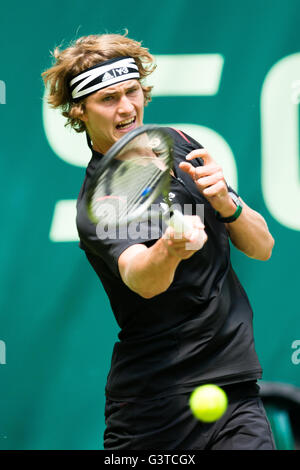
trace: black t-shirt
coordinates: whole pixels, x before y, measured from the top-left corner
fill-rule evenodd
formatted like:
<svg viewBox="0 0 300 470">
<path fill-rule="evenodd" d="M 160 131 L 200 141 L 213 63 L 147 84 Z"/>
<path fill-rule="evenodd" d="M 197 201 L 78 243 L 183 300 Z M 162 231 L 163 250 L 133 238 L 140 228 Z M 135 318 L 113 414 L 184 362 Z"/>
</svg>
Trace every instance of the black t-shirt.
<svg viewBox="0 0 300 470">
<path fill-rule="evenodd" d="M 180 205 L 183 209 L 191 206 L 193 214 L 204 205 L 204 223 L 208 239 L 204 246 L 189 259 L 181 261 L 176 270 L 173 282 L 166 291 L 150 299 L 145 299 L 132 291 L 123 283 L 118 270 L 118 258 L 125 249 L 136 243 L 143 243 L 150 247 L 162 234 L 162 230 L 153 240 L 151 232 L 135 239 L 98 239 L 95 226 L 88 219 L 85 206 L 86 189 L 97 164 L 102 155 L 94 151 L 86 171 L 86 176 L 77 201 L 77 226 L 80 239 L 80 246 L 85 252 L 90 263 L 99 277 L 109 298 L 113 313 L 120 328 L 119 338 L 114 347 L 111 366 L 106 385 L 106 393 L 109 398 L 117 400 L 157 397 L 192 390 L 199 384 L 210 382 L 222 385 L 261 378 L 261 367 L 255 351 L 252 322 L 253 313 L 246 294 L 231 266 L 229 238 L 224 225 L 216 219 L 215 212 L 208 202 L 199 192 L 191 178 L 177 166 L 191 150 L 203 147 L 184 133 L 168 128 L 174 140 L 175 177 L 171 183 L 172 203 Z M 192 160 L 192 165 L 198 165 L 200 161 Z"/>
</svg>

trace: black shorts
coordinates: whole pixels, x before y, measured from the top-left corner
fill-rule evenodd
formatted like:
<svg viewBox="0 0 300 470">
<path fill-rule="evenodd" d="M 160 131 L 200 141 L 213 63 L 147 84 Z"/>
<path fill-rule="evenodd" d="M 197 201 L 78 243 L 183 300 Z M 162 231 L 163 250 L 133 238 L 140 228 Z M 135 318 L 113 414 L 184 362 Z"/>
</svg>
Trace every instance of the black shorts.
<svg viewBox="0 0 300 470">
<path fill-rule="evenodd" d="M 105 410 L 106 428 L 104 434 L 104 450 L 276 450 L 271 430 L 259 393 L 259 388 L 255 382 L 246 382 L 222 387 L 228 395 L 228 407 L 225 414 L 217 421 L 213 423 L 204 423 L 196 419 L 192 414 L 189 407 L 190 392 L 159 399 L 131 402 L 119 402 L 107 400 Z"/>
</svg>

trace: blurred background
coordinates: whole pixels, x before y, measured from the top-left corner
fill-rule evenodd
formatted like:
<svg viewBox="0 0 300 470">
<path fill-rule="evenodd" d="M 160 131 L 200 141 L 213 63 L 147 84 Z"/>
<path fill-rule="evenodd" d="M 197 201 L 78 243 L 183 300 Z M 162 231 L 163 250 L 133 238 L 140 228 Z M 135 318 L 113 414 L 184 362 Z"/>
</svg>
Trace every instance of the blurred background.
<svg viewBox="0 0 300 470">
<path fill-rule="evenodd" d="M 256 346 L 264 371 L 262 390 L 270 406 L 274 429 L 285 429 L 279 447 L 292 448 L 297 445 L 300 375 L 300 324 L 299 291 L 300 235 L 299 105 L 300 99 L 300 0 L 210 0 L 167 0 L 137 1 L 68 0 L 47 2 L 28 1 L 2 4 L 0 18 L 0 108 L 1 130 L 0 146 L 1 192 L 0 335 L 0 449 L 101 449 L 104 426 L 104 390 L 113 345 L 117 338 L 118 330 L 102 287 L 78 246 L 75 222 L 75 203 L 90 156 L 84 137 L 64 128 L 64 118 L 46 106 L 41 73 L 52 64 L 50 53 L 56 46 L 67 47 L 70 41 L 89 34 L 122 33 L 127 28 L 129 37 L 141 41 L 157 59 L 158 69 L 148 82 L 154 85 L 153 100 L 145 110 L 145 123 L 170 124 L 186 131 L 204 145 L 223 166 L 228 181 L 248 204 L 263 215 L 276 242 L 272 258 L 267 262 L 253 261 L 232 248 L 232 263 L 253 305 Z"/>
</svg>

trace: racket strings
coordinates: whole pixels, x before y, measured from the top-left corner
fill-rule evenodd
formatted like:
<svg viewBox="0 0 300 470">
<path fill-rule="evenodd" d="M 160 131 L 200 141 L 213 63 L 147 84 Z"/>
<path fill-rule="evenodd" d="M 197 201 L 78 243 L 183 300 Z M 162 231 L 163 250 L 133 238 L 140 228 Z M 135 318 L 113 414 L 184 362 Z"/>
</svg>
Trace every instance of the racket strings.
<svg viewBox="0 0 300 470">
<path fill-rule="evenodd" d="M 156 171 L 152 175 L 150 180 L 147 172 L 147 181 L 144 180 L 142 186 L 138 187 L 128 202 L 127 207 L 120 215 L 120 220 L 124 216 L 125 212 L 128 214 L 136 210 L 136 207 L 141 205 L 148 196 L 147 191 L 153 191 L 157 182 L 161 179 L 161 175 L 162 171 L 156 167 Z"/>
<path fill-rule="evenodd" d="M 106 205 L 107 210 L 110 206 L 112 211 L 102 211 L 101 218 L 103 222 L 115 221 L 115 217 L 118 216 L 119 222 L 126 218 L 128 214 L 136 210 L 147 197 L 147 190 L 152 191 L 161 178 L 162 174 L 162 169 L 155 164 L 140 165 L 142 156 L 129 163 L 129 161 L 123 163 L 114 173 L 112 178 L 110 169 L 100 176 L 98 180 L 97 188 L 94 194 L 92 208 L 99 216 L 101 212 L 101 206 Z M 133 187 L 133 191 L 129 192 L 129 187 Z M 108 187 L 111 190 L 107 191 Z"/>
<path fill-rule="evenodd" d="M 92 205 L 93 212 L 100 216 L 102 221 L 114 220 L 116 216 L 121 217 L 128 211 L 128 202 L 134 202 L 138 195 L 141 194 L 145 185 L 145 175 L 141 175 L 140 168 L 138 174 L 132 166 L 126 163 L 113 173 L 110 169 L 106 170 L 97 181 L 97 187 L 93 194 Z M 129 190 L 134 183 L 136 191 L 131 193 Z"/>
<path fill-rule="evenodd" d="M 134 184 L 136 190 L 132 194 L 129 200 L 127 200 L 127 206 L 120 215 L 120 221 L 126 215 L 131 213 L 138 209 L 143 204 L 153 191 L 156 185 L 161 179 L 164 174 L 169 171 L 170 167 L 168 160 L 169 155 L 168 151 L 165 147 L 164 151 L 161 150 L 159 154 L 155 157 L 138 157 L 134 160 L 138 162 L 144 161 L 142 162 L 148 161 L 151 165 L 147 164 L 143 172 L 140 171 L 141 163 L 136 164 L 137 173 L 140 177 L 141 181 L 141 186 L 137 185 L 136 181 L 131 181 L 131 184 Z"/>
</svg>

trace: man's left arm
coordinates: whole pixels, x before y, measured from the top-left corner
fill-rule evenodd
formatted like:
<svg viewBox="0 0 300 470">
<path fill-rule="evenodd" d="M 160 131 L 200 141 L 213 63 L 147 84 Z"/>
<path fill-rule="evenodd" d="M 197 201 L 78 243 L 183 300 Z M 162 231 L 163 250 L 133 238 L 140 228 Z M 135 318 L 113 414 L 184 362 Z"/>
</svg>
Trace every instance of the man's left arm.
<svg viewBox="0 0 300 470">
<path fill-rule="evenodd" d="M 213 159 L 205 149 L 197 149 L 189 153 L 186 158 L 187 162 L 180 163 L 180 168 L 191 176 L 199 190 L 210 203 L 213 208 L 218 212 L 218 217 L 225 220 L 231 217 L 236 213 L 237 207 L 229 193 L 222 169 Z M 267 225 L 264 219 L 260 214 L 249 207 L 246 203 L 242 201 L 242 210 L 237 219 L 225 225 L 234 246 L 250 257 L 261 260 L 267 260 L 270 258 L 274 244 L 274 240 L 268 229 Z M 187 161 L 201 157 L 204 163 L 204 166 L 195 167 Z"/>
<path fill-rule="evenodd" d="M 257 212 L 252 209 L 242 201 L 243 203 L 243 209 L 238 219 L 230 223 L 224 223 L 229 234 L 231 240 L 235 247 L 244 252 L 247 256 L 264 261 L 269 259 L 271 256 L 274 244 L 274 240 L 268 229 L 265 219 Z M 234 211 L 237 208 L 233 208 Z"/>
</svg>

